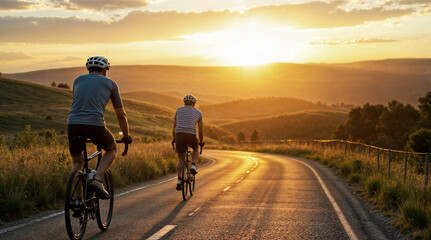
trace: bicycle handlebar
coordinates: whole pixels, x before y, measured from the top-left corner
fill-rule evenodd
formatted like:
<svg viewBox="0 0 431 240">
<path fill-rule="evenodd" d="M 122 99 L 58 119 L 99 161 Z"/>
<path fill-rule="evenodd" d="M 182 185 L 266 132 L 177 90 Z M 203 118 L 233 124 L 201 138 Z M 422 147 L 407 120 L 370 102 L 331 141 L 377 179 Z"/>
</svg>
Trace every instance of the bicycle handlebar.
<svg viewBox="0 0 431 240">
<path fill-rule="evenodd" d="M 125 144 L 125 148 L 122 154 L 120 155 L 125 156 L 127 154 L 128 150 L 129 143 L 130 144 L 132 144 L 127 142 L 123 139 L 119 139 L 121 140 L 115 140 L 117 144 L 118 143 L 123 143 Z"/>
</svg>

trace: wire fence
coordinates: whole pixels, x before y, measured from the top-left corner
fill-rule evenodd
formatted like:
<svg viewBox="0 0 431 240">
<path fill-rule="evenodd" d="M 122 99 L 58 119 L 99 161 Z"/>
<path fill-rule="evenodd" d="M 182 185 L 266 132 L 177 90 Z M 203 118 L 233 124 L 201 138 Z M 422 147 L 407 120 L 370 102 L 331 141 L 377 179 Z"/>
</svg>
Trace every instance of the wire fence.
<svg viewBox="0 0 431 240">
<path fill-rule="evenodd" d="M 345 153 L 355 153 L 368 158 L 374 158 L 376 162 L 377 171 L 385 170 L 383 168 L 387 168 L 387 174 L 390 175 L 392 171 L 391 166 L 394 161 L 398 163 L 403 161 L 403 181 L 407 182 L 408 168 L 413 165 L 412 162 L 422 164 L 419 168 L 423 167 L 424 185 L 427 186 L 428 182 L 429 169 L 430 153 L 424 153 L 404 151 L 383 148 L 357 142 L 341 140 L 281 140 L 277 141 L 273 141 L 248 142 L 244 144 L 278 144 L 305 145 L 320 149 L 329 149 L 341 151 Z"/>
</svg>

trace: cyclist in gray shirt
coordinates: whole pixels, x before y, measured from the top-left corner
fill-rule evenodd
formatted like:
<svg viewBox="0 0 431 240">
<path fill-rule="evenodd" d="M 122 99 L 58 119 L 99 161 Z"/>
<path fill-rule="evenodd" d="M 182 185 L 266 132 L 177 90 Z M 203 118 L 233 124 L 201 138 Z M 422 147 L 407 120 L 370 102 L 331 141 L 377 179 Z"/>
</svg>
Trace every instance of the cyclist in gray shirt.
<svg viewBox="0 0 431 240">
<path fill-rule="evenodd" d="M 109 194 L 103 187 L 102 181 L 105 174 L 114 160 L 117 150 L 115 140 L 111 133 L 105 126 L 105 122 L 103 117 L 107 103 L 111 99 L 113 105 L 116 113 L 119 125 L 123 133 L 123 138 L 126 142 L 131 143 L 131 138 L 129 135 L 129 128 L 127 118 L 125 113 L 117 84 L 112 80 L 106 77 L 106 73 L 110 68 L 110 62 L 104 57 L 95 56 L 88 59 L 86 65 L 89 73 L 76 78 L 73 85 L 73 103 L 68 118 L 68 130 L 69 150 L 74 164 L 72 170 L 82 170 L 83 164 L 82 151 L 83 153 L 83 145 L 74 138 L 77 136 L 83 136 L 91 139 L 93 143 L 106 151 L 101 160 L 95 176 L 88 186 L 94 189 L 99 198 L 104 199 L 109 198 Z"/>
</svg>

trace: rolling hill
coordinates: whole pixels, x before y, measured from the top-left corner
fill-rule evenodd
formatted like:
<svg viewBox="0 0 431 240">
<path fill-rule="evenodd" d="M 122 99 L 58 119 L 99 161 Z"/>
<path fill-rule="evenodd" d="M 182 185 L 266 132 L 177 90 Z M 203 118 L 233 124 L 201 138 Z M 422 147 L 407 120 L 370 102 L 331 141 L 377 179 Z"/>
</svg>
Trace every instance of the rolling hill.
<svg viewBox="0 0 431 240">
<path fill-rule="evenodd" d="M 178 97 L 152 91 L 137 91 L 135 92 L 130 92 L 122 93 L 122 96 L 128 98 L 150 103 L 159 105 L 173 109 L 175 109 L 179 107 L 184 105 L 183 101 L 182 100 L 183 96 L 178 96 Z M 198 107 L 203 104 L 211 104 L 212 102 L 201 100 L 198 96 L 198 103 L 197 105 Z"/>
<path fill-rule="evenodd" d="M 0 134 L 10 136 L 23 129 L 27 124 L 37 131 L 43 131 L 43 129 L 55 129 L 58 134 L 63 135 L 66 133 L 67 124 L 66 126 L 67 117 L 72 101 L 72 92 L 68 90 L 50 87 L 38 84 L 4 78 L 0 78 Z M 130 129 L 132 134 L 140 136 L 144 135 L 154 137 L 169 137 L 172 126 L 172 117 L 174 113 L 171 109 L 141 102 L 129 99 L 124 99 L 124 105 L 127 112 L 131 128 Z M 105 115 L 105 120 L 109 129 L 116 135 L 119 130 L 115 114 L 111 105 L 109 103 Z"/>
<path fill-rule="evenodd" d="M 334 110 L 333 108 L 322 104 L 315 104 L 308 101 L 284 97 L 267 97 L 263 98 L 242 99 L 216 104 L 200 106 L 199 109 L 204 113 L 204 117 L 212 123 L 223 124 L 234 121 L 267 117 L 275 115 L 281 115 L 296 112 L 300 112 L 318 110 Z M 345 109 L 346 112 L 349 109 Z"/>
<path fill-rule="evenodd" d="M 310 112 L 294 113 L 290 114 L 257 119 L 240 121 L 224 125 L 221 125 L 221 127 L 232 132 L 237 136 L 242 131 L 245 135 L 247 140 L 249 140 L 251 135 L 255 129 L 258 133 L 261 140 L 271 140 L 294 139 L 329 139 L 332 137 L 332 133 L 340 123 L 346 122 L 347 116 L 346 112 L 328 111 L 314 111 Z"/>
<path fill-rule="evenodd" d="M 221 96 L 218 101 L 210 100 L 214 102 L 245 98 L 273 96 L 282 97 L 290 97 L 317 102 L 341 103 L 363 104 L 367 102 L 385 104 L 391 100 L 396 99 L 402 102 L 417 105 L 417 99 L 425 94 L 431 88 L 430 59 L 395 59 L 393 60 L 373 61 L 344 64 L 303 64 L 281 63 L 264 65 L 252 67 L 195 67 L 173 66 L 113 66 L 107 75 L 118 82 L 122 92 L 141 91 L 154 91 L 162 93 L 177 92 L 181 95 L 188 93 Z M 75 77 L 86 72 L 84 67 L 77 68 L 55 69 L 3 75 L 13 78 L 45 84 L 58 83 L 62 82 L 71 85 Z"/>
<path fill-rule="evenodd" d="M 72 91 L 23 81 L 4 78 L 0 78 L 0 135 L 5 135 L 8 139 L 12 138 L 14 134 L 24 129 L 26 125 L 31 125 L 32 129 L 38 132 L 43 132 L 44 129 L 55 129 L 60 138 L 65 139 L 67 128 L 67 118 L 72 102 Z M 130 131 L 133 136 L 143 136 L 154 138 L 170 139 L 172 135 L 172 126 L 174 113 L 174 109 L 127 98 L 123 98 L 124 106 L 126 110 L 130 126 Z M 118 137 L 119 128 L 117 122 L 116 116 L 112 106 L 109 102 L 104 116 L 106 124 L 113 134 Z M 231 132 L 209 124 L 206 124 L 204 131 L 211 134 L 207 137 L 222 138 L 225 136 L 233 136 Z"/>
</svg>

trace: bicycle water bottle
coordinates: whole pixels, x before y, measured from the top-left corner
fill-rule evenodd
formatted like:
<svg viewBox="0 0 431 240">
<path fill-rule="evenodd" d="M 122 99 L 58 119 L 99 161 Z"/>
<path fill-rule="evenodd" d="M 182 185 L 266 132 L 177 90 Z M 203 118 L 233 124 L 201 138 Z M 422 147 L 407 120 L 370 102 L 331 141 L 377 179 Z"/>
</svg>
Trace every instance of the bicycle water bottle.
<svg viewBox="0 0 431 240">
<path fill-rule="evenodd" d="M 89 174 L 89 179 L 92 180 L 97 172 L 96 170 L 91 170 Z"/>
</svg>

